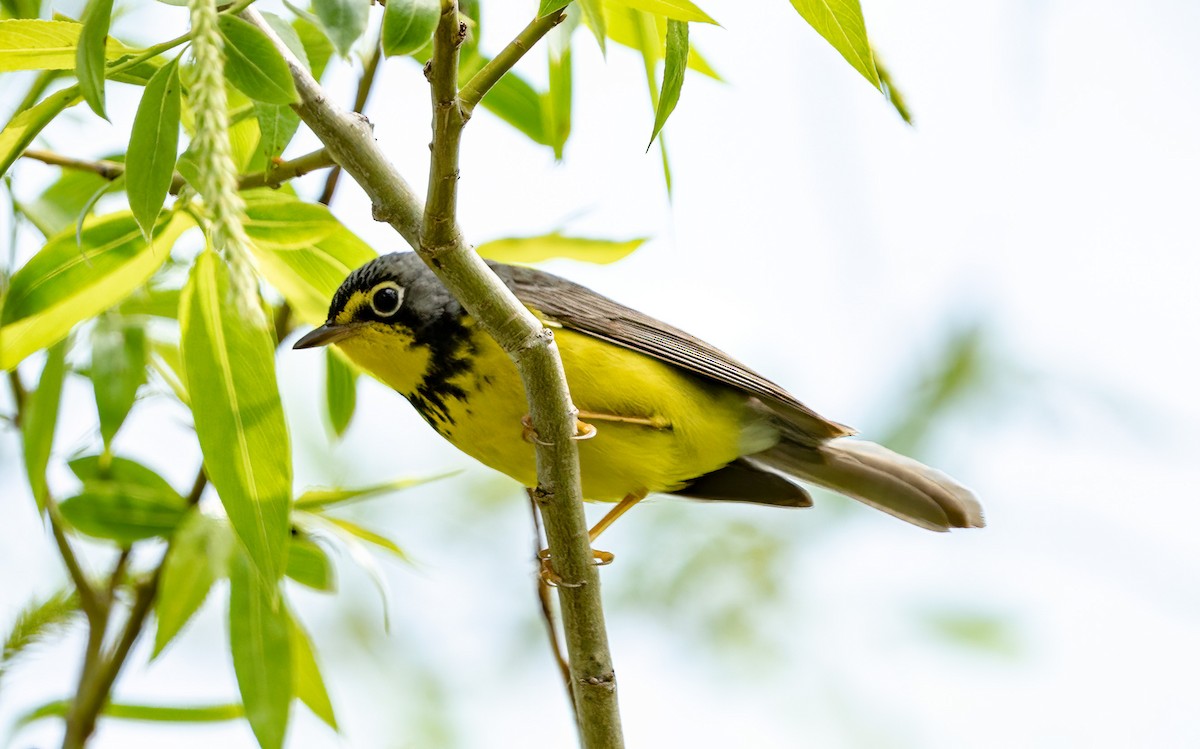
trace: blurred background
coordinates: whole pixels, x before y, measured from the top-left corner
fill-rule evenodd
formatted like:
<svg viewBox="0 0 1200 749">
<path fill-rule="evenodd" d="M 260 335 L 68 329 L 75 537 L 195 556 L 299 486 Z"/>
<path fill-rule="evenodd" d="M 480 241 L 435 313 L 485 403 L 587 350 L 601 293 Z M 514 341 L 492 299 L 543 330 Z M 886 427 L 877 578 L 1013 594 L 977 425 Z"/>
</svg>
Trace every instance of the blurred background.
<svg viewBox="0 0 1200 749">
<path fill-rule="evenodd" d="M 692 40 L 725 81 L 690 75 L 666 132 L 675 185 L 669 202 L 656 149 L 645 152 L 652 121 L 640 56 L 612 44 L 605 59 L 584 29 L 575 41 L 575 120 L 563 163 L 484 112 L 475 117 L 463 141 L 460 217 L 472 242 L 562 229 L 586 236 L 652 239 L 629 259 L 607 267 L 560 261 L 546 267 L 711 341 L 791 390 L 818 411 L 947 471 L 978 491 L 989 528 L 934 535 L 830 494 L 805 511 L 653 499 L 629 514 L 602 539 L 617 561 L 601 573 L 629 747 L 1192 747 L 1200 745 L 1200 543 L 1200 423 L 1196 217 L 1200 163 L 1200 5 L 1188 0 L 1150 2 L 865 0 L 870 38 L 916 117 L 912 128 L 783 2 L 703 1 L 722 28 L 692 25 Z M 336 443 L 322 414 L 323 356 L 285 350 L 277 358 L 301 486 L 354 485 L 461 469 L 457 476 L 355 506 L 347 512 L 399 542 L 413 563 L 377 560 L 390 592 L 384 604 L 367 574 L 342 559 L 336 597 L 294 588 L 292 598 L 312 633 L 343 730 L 341 737 L 299 709 L 289 736 L 292 747 L 568 747 L 575 731 L 536 603 L 531 512 L 522 489 L 443 444 L 400 397 L 363 378 L 357 414 L 345 439 Z M 123 701 L 225 702 L 237 698 L 219 594 L 179 640 L 153 665 L 137 655 L 115 689 Z M 57 589 L 65 575 L 29 499 L 16 438 L 0 432 L 0 621 L 6 625 L 30 597 Z M 413 184 L 424 185 L 430 105 L 418 65 L 396 59 L 385 64 L 368 111 L 378 137 Z M 149 397 L 117 439 L 117 453 L 140 457 L 185 487 L 198 461 L 183 412 Z M 68 693 L 83 646 L 76 632 L 9 673 L 0 702 L 0 732 L 29 707 Z M 244 721 L 185 728 L 106 721 L 93 746 L 254 747 Z M 47 130 L 46 142 L 69 155 L 98 156 L 117 147 L 134 108 L 112 105 L 113 126 L 76 107 L 75 127 Z M 382 252 L 403 249 L 354 184 L 344 184 L 333 207 L 343 221 Z M 68 384 L 55 455 L 66 456 L 96 433 L 88 385 Z M 485 5 L 484 49 L 495 52 L 526 23 L 534 2 Z M 140 9 L 113 27 L 126 41 L 145 42 L 155 25 L 182 26 L 183 9 Z M 325 80 L 348 104 L 358 70 L 342 62 Z M 20 747 L 51 746 L 60 729 L 40 722 L 15 739 Z M 517 69 L 543 83 L 545 58 L 535 52 Z M 323 178 L 307 178 L 296 189 L 315 196 Z M 292 144 L 295 155 L 316 147 L 311 135 Z"/>
</svg>

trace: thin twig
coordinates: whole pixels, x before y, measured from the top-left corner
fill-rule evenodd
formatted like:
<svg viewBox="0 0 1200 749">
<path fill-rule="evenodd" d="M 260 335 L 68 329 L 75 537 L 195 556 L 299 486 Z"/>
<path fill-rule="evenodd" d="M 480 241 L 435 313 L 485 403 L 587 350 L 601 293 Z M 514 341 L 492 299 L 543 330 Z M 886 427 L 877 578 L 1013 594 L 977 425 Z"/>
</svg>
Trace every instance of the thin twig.
<svg viewBox="0 0 1200 749">
<path fill-rule="evenodd" d="M 364 69 L 358 83 L 352 112 L 364 113 L 377 73 L 382 56 L 382 27 L 379 36 L 375 41 L 370 55 L 364 63 Z M 327 206 L 331 204 L 338 185 L 342 170 L 340 166 L 335 165 L 327 177 L 323 190 L 318 202 Z"/>
<path fill-rule="evenodd" d="M 525 53 L 549 32 L 566 18 L 566 10 L 562 9 L 533 20 L 498 54 L 482 68 L 464 85 L 459 93 L 460 105 L 465 115 L 468 119 L 475 107 L 495 84 L 523 57 Z"/>
<path fill-rule="evenodd" d="M 279 162 L 268 172 L 255 172 L 239 176 L 238 189 L 250 189 L 265 186 L 275 188 L 290 180 L 320 169 L 336 166 L 333 160 L 325 149 L 319 149 L 293 159 Z M 22 153 L 22 157 L 63 168 L 91 172 L 110 181 L 121 177 L 125 172 L 125 164 L 106 160 L 86 160 L 38 149 L 29 149 Z M 186 183 L 182 175 L 175 172 L 169 191 L 173 195 L 177 195 Z"/>
</svg>

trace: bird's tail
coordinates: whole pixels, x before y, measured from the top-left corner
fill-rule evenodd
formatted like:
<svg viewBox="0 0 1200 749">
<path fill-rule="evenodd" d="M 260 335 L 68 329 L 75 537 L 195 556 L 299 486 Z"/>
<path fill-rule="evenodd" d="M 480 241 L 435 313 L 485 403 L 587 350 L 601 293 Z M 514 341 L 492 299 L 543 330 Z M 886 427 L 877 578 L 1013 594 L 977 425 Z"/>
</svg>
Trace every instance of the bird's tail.
<svg viewBox="0 0 1200 749">
<path fill-rule="evenodd" d="M 785 439 L 771 449 L 746 457 L 749 461 L 851 497 L 914 524 L 931 530 L 944 531 L 954 528 L 984 527 L 981 505 L 972 492 L 943 473 L 872 442 L 845 438 L 834 439 L 814 447 Z"/>
</svg>

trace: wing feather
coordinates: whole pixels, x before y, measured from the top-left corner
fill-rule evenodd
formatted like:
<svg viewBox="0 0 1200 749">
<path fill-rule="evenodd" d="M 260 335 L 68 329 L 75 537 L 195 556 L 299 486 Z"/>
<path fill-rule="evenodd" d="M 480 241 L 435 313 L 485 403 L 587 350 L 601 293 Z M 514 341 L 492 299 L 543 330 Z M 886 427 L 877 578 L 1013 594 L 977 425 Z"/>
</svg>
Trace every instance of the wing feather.
<svg viewBox="0 0 1200 749">
<path fill-rule="evenodd" d="M 852 434 L 854 430 L 826 419 L 799 401 L 784 389 L 712 346 L 680 330 L 560 277 L 535 269 L 488 262 L 520 300 L 547 321 L 650 356 L 743 392 L 757 399 L 763 407 L 790 428 L 791 436 L 803 442 L 820 442 Z"/>
</svg>

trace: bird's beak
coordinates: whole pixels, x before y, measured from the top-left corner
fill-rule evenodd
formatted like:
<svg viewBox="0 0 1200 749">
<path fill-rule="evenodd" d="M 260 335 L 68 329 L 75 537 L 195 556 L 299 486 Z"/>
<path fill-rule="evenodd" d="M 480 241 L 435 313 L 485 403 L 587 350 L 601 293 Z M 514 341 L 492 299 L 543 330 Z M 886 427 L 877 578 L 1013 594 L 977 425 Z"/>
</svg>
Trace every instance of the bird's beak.
<svg viewBox="0 0 1200 749">
<path fill-rule="evenodd" d="M 349 325 L 342 325 L 326 324 L 311 331 L 302 337 L 293 345 L 293 349 L 304 349 L 328 345 L 344 339 L 353 334 L 356 327 Z"/>
</svg>

